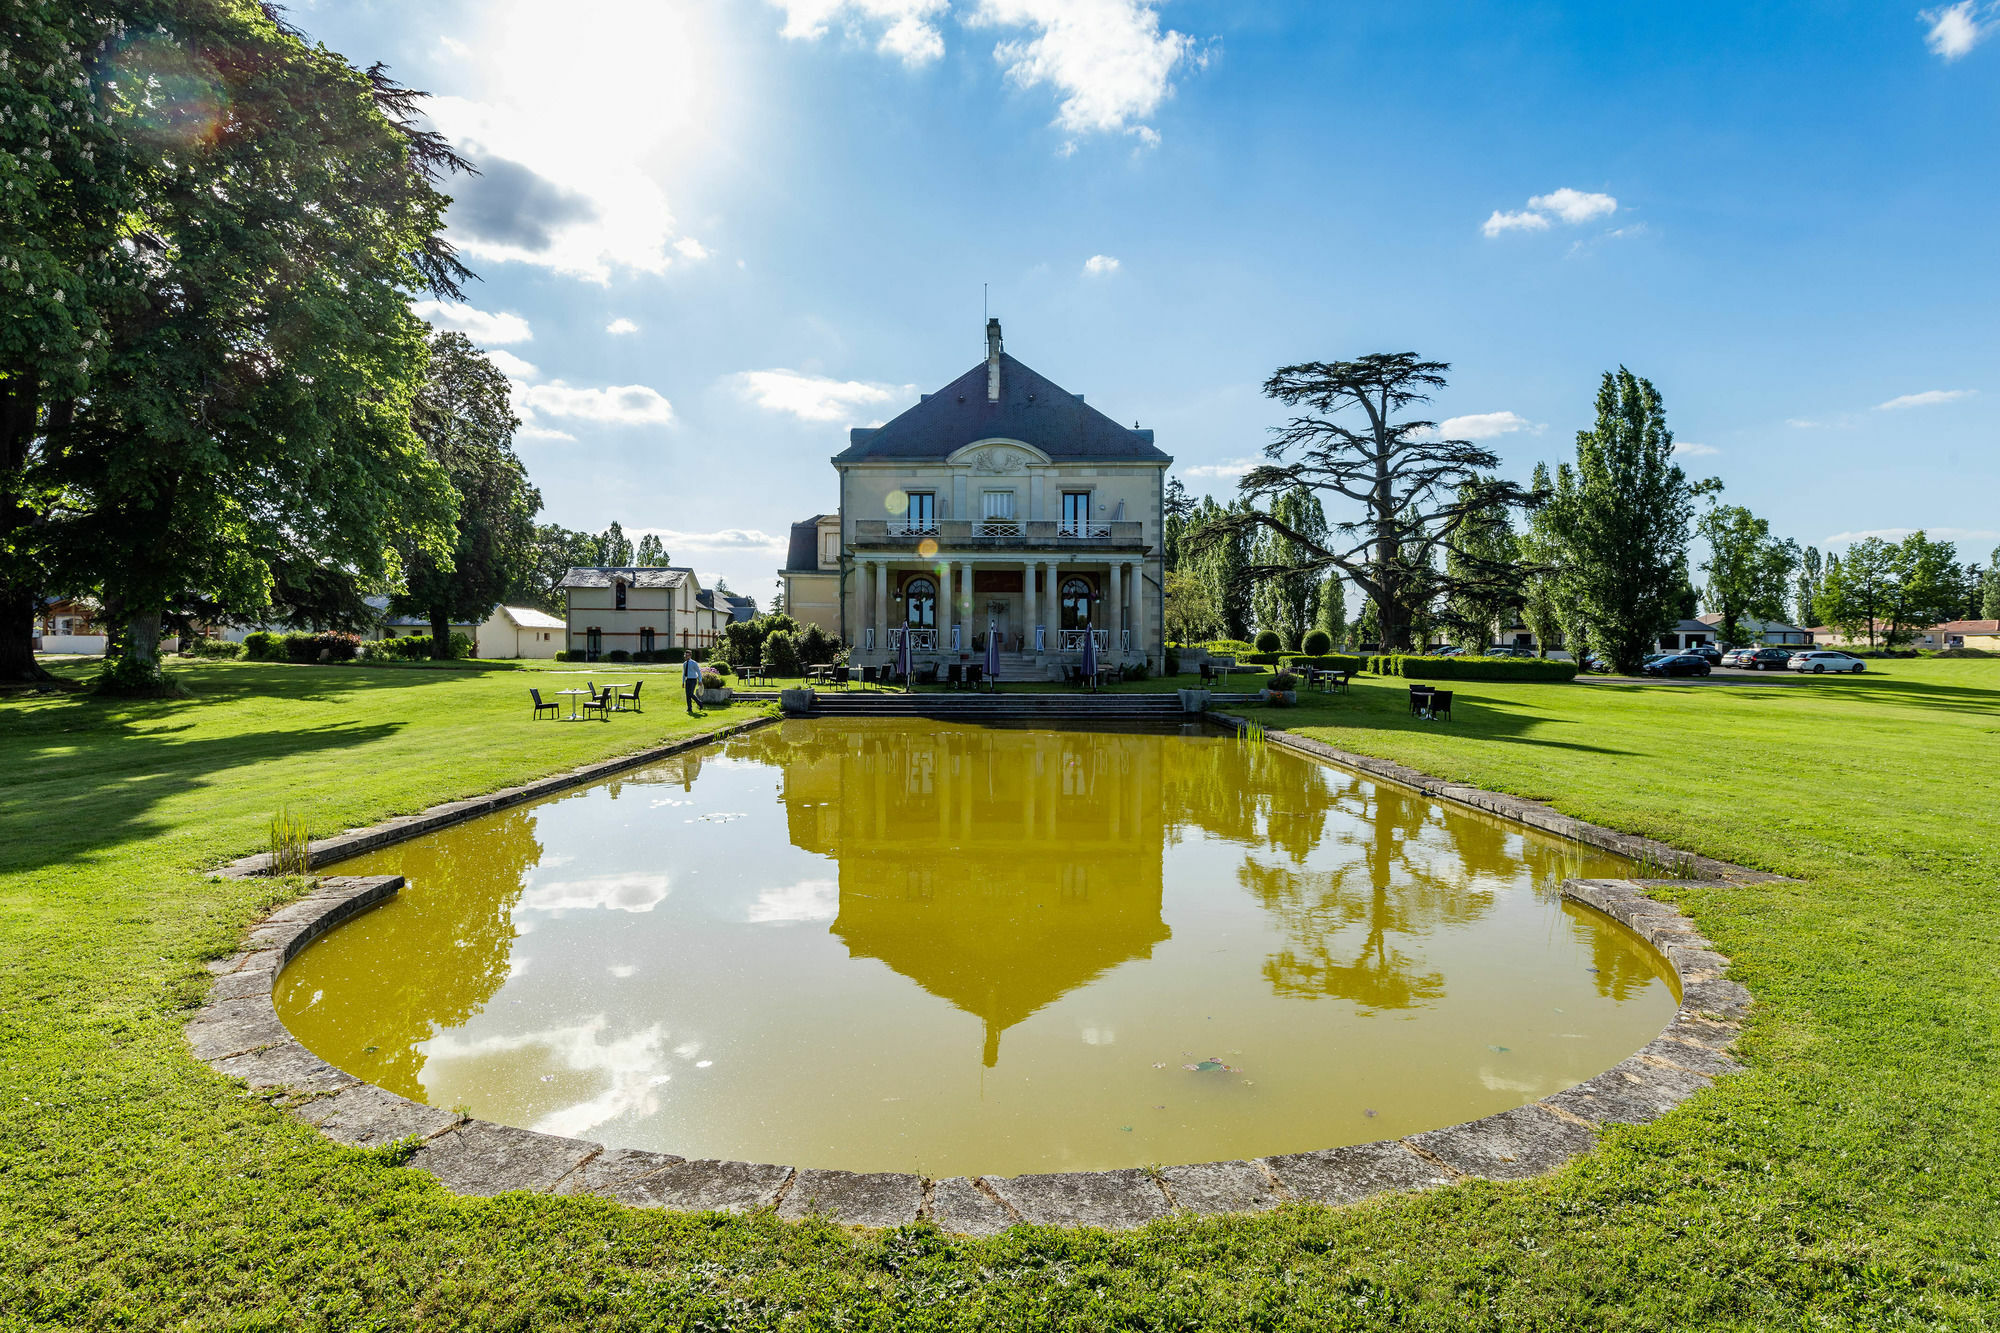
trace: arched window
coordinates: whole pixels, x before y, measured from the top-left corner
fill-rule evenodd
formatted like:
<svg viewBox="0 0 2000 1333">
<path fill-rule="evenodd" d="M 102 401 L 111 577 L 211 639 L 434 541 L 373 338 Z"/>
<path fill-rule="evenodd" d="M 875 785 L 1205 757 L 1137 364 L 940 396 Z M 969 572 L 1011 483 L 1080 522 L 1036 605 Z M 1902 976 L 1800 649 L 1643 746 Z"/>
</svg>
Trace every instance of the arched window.
<svg viewBox="0 0 2000 1333">
<path fill-rule="evenodd" d="M 926 578 L 917 578 L 905 585 L 905 625 L 915 628 L 934 628 L 936 624 L 936 588 L 934 583 Z"/>
<path fill-rule="evenodd" d="M 1088 582 L 1080 578 L 1071 578 L 1062 583 L 1060 591 L 1060 605 L 1061 627 L 1065 629 L 1081 629 L 1090 623 L 1092 616 L 1092 591 Z"/>
</svg>

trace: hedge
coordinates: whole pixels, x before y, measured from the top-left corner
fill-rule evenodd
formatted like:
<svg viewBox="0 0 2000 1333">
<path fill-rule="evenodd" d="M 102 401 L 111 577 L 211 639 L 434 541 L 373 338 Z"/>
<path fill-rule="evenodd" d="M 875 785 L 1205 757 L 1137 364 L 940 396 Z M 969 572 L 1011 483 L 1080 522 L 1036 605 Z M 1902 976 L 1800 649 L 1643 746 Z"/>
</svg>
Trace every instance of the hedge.
<svg viewBox="0 0 2000 1333">
<path fill-rule="evenodd" d="M 243 642 L 244 653 L 252 660 L 309 663 L 324 661 L 348 661 L 356 657 L 360 642 L 357 635 L 336 633 L 304 633 L 280 634 L 258 630 L 246 636 Z"/>
<path fill-rule="evenodd" d="M 1552 659 L 1473 656 L 1438 656 L 1407 654 L 1386 654 L 1373 658 L 1373 669 L 1381 674 L 1420 679 L 1447 680 L 1529 681 L 1545 682 L 1573 680 L 1577 672 L 1576 662 Z"/>
<path fill-rule="evenodd" d="M 1288 669 L 1297 670 L 1308 668 L 1334 670 L 1356 673 L 1362 671 L 1363 661 L 1358 655 L 1329 653 L 1316 655 L 1300 654 L 1283 654 L 1280 665 Z"/>
</svg>

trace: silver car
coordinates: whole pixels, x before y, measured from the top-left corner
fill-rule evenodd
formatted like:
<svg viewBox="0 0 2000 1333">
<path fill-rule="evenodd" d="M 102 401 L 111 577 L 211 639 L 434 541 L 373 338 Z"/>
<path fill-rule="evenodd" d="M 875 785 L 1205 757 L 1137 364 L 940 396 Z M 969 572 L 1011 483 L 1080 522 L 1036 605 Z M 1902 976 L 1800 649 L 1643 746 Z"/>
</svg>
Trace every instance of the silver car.
<svg viewBox="0 0 2000 1333">
<path fill-rule="evenodd" d="M 1822 673 L 1829 671 L 1841 671 L 1860 674 L 1865 668 L 1863 660 L 1850 654 L 1835 650 L 1806 650 L 1793 654 L 1786 665 L 1792 671 Z"/>
</svg>

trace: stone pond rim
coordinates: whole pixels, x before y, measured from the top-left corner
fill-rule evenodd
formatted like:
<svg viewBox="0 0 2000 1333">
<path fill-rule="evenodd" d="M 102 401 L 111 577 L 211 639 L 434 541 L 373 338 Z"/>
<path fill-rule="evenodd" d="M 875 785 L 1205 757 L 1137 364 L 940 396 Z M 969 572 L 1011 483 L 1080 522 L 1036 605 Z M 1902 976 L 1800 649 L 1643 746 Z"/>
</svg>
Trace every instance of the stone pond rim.
<svg viewBox="0 0 2000 1333">
<path fill-rule="evenodd" d="M 1647 942 L 1675 970 L 1682 1002 L 1660 1035 L 1612 1069 L 1558 1093 L 1481 1119 L 1392 1139 L 1301 1153 L 1160 1168 L 948 1178 L 681 1158 L 480 1121 L 407 1099 L 340 1071 L 295 1040 L 272 1004 L 276 977 L 297 954 L 326 931 L 394 895 L 403 885 L 401 876 L 327 876 L 251 930 L 241 952 L 208 965 L 215 977 L 207 1004 L 190 1018 L 185 1033 L 195 1056 L 344 1145 L 373 1148 L 411 1138 L 419 1142 L 408 1162 L 462 1195 L 492 1195 L 510 1191 L 597 1195 L 632 1206 L 693 1210 L 771 1208 L 788 1220 L 821 1213 L 852 1225 L 893 1226 L 925 1219 L 948 1231 L 984 1236 L 1018 1223 L 1131 1228 L 1178 1211 L 1206 1214 L 1259 1211 L 1293 1200 L 1341 1206 L 1383 1193 L 1441 1187 L 1465 1178 L 1524 1179 L 1549 1172 L 1593 1147 L 1597 1126 L 1649 1122 L 1740 1066 L 1729 1054 L 1751 1002 L 1747 990 L 1724 977 L 1728 962 L 1680 911 L 1648 895 L 1676 880 L 1565 880 L 1563 896 L 1607 915 Z M 1706 877 L 1747 884 L 1781 879 L 1575 820 L 1543 804 L 1436 779 L 1413 769 L 1273 730 L 1264 739 L 1312 757 L 1628 857 L 1687 863 Z M 311 843 L 312 861 L 319 865 L 443 828 L 776 722 L 759 717 L 709 733 Z M 222 868 L 231 877 L 262 873 L 269 859 L 260 853 Z M 1240 730 L 1241 719 L 1211 715 L 1211 720 Z"/>
</svg>

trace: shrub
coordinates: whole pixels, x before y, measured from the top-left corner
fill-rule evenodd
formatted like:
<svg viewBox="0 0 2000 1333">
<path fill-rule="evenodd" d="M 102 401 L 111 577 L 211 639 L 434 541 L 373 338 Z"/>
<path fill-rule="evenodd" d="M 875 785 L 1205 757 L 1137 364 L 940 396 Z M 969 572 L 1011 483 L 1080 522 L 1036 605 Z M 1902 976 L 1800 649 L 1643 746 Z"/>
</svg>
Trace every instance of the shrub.
<svg viewBox="0 0 2000 1333">
<path fill-rule="evenodd" d="M 1281 671 L 1272 675 L 1268 685 L 1269 689 L 1276 691 L 1288 691 L 1297 689 L 1299 679 L 1296 675 L 1285 671 Z"/>
<path fill-rule="evenodd" d="M 466 634 L 455 632 L 449 636 L 449 655 L 452 660 L 467 660 L 476 657 L 476 646 L 474 640 Z"/>
<path fill-rule="evenodd" d="M 282 637 L 267 631 L 255 631 L 245 636 L 243 643 L 244 652 L 251 661 L 274 661 L 279 659 L 282 654 Z"/>
<path fill-rule="evenodd" d="M 357 656 L 360 643 L 358 636 L 351 634 L 329 633 L 300 633 L 283 636 L 284 654 L 289 661 L 300 663 L 309 663 L 325 661 L 351 661 Z"/>
<path fill-rule="evenodd" d="M 1303 636 L 1300 647 L 1303 654 L 1307 656 L 1325 656 L 1333 651 L 1333 643 L 1331 635 L 1324 629 L 1316 628 L 1309 631 Z"/>
<path fill-rule="evenodd" d="M 840 651 L 842 646 L 838 638 L 828 634 L 817 624 L 807 626 L 797 639 L 797 651 L 800 662 L 805 666 L 826 665 L 833 663 Z"/>
<path fill-rule="evenodd" d="M 157 663 L 148 664 L 131 657 L 121 656 L 106 659 L 94 685 L 96 693 L 117 697 L 162 698 L 183 696 L 185 692 Z"/>
<path fill-rule="evenodd" d="M 766 636 L 762 648 L 762 666 L 773 675 L 789 677 L 803 675 L 798 639 L 788 630 L 776 630 Z"/>
<path fill-rule="evenodd" d="M 685 648 L 672 647 L 672 648 L 655 649 L 655 660 L 664 663 L 679 664 L 685 661 L 688 654 Z"/>
<path fill-rule="evenodd" d="M 1253 646 L 1246 641 L 1227 639 L 1215 639 L 1200 645 L 1212 654 L 1240 656 L 1254 651 Z"/>
<path fill-rule="evenodd" d="M 611 662 L 624 663 L 632 660 L 631 653 L 623 649 L 613 649 L 604 654 L 604 660 Z"/>
<path fill-rule="evenodd" d="M 1254 644 L 1258 653 L 1275 654 L 1281 652 L 1285 645 L 1282 637 L 1277 630 L 1268 629 L 1260 631 L 1255 637 Z"/>
<path fill-rule="evenodd" d="M 219 659 L 232 659 L 244 657 L 245 649 L 243 643 L 203 637 L 183 642 L 182 655 L 200 658 Z"/>
<path fill-rule="evenodd" d="M 757 663 L 761 657 L 761 646 L 768 629 L 761 619 L 731 623 L 724 628 L 725 639 L 723 656 L 731 663 L 738 666 Z"/>
<path fill-rule="evenodd" d="M 1164 674 L 1168 676 L 1178 676 L 1181 672 L 1181 664 L 1179 654 L 1172 647 L 1165 652 L 1164 663 Z"/>
<path fill-rule="evenodd" d="M 1275 666 L 1285 659 L 1288 655 L 1275 651 L 1262 651 L 1252 652 L 1237 655 L 1237 659 L 1240 664 L 1250 664 L 1270 666 Z"/>
<path fill-rule="evenodd" d="M 1390 654 L 1376 657 L 1374 667 L 1381 674 L 1419 679 L 1556 682 L 1573 680 L 1578 669 L 1574 662 L 1551 659 L 1473 656 L 1442 657 L 1412 654 Z"/>
<path fill-rule="evenodd" d="M 1143 662 L 1136 665 L 1126 668 L 1123 674 L 1124 679 L 1130 681 L 1143 681 L 1149 678 L 1149 666 Z"/>
<path fill-rule="evenodd" d="M 1280 666 L 1285 669 L 1297 670 L 1308 668 L 1335 670 L 1357 673 L 1363 668 L 1363 661 L 1358 655 L 1329 653 L 1319 655 L 1297 654 L 1282 655 Z"/>
<path fill-rule="evenodd" d="M 580 659 L 582 654 L 573 652 L 569 650 L 558 650 L 554 655 L 553 660 L 560 663 L 564 663 Z"/>
<path fill-rule="evenodd" d="M 705 670 L 700 677 L 701 688 L 705 690 L 715 690 L 724 688 L 725 683 L 720 674 L 713 670 Z"/>
<path fill-rule="evenodd" d="M 371 655 L 388 660 L 406 661 L 428 659 L 431 654 L 431 638 L 427 635 L 410 635 L 398 638 L 386 638 L 371 644 Z"/>
<path fill-rule="evenodd" d="M 713 673 L 720 677 L 727 678 L 730 674 L 730 665 L 726 662 L 719 661 L 711 665 L 711 669 Z"/>
</svg>

